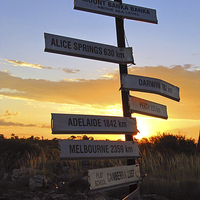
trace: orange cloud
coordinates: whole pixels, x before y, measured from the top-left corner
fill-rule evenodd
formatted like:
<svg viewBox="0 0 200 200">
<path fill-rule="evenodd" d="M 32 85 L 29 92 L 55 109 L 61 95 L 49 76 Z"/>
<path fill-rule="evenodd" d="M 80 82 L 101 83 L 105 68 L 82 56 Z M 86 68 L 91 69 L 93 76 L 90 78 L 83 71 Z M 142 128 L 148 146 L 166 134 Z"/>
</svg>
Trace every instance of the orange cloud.
<svg viewBox="0 0 200 200">
<path fill-rule="evenodd" d="M 45 102 L 50 102 L 81 105 L 102 106 L 109 106 L 119 104 L 121 104 L 121 93 L 119 90 L 120 86 L 119 73 L 110 73 L 99 79 L 93 80 L 86 80 L 82 79 L 74 81 L 64 81 L 55 82 L 47 80 L 25 79 L 14 77 L 9 74 L 4 72 L 0 72 L 0 87 L 10 89 L 6 92 L 0 89 L 0 95 L 2 95 L 17 98 L 21 98 Z M 180 87 L 180 102 L 176 102 L 161 96 L 153 94 L 149 94 L 141 92 L 131 92 L 133 96 L 135 96 L 166 105 L 168 109 L 168 114 L 170 118 L 189 119 L 200 119 L 200 70 L 190 71 L 190 65 L 181 66 L 177 65 L 169 68 L 164 66 L 150 67 L 129 67 L 129 74 L 133 74 L 161 79 L 174 85 Z M 10 90 L 19 92 L 8 92 Z"/>
<path fill-rule="evenodd" d="M 13 60 L 6 59 L 4 60 L 15 65 L 16 66 L 28 67 L 32 68 L 43 69 L 54 69 L 52 67 L 48 67 L 37 64 L 27 63 L 28 62 Z"/>
<path fill-rule="evenodd" d="M 22 98 L 34 100 L 39 101 L 46 101 L 59 103 L 78 104 L 89 104 L 112 105 L 120 102 L 119 80 L 108 79 L 86 80 L 81 80 L 77 82 L 70 82 L 64 81 L 56 82 L 45 80 L 27 79 L 23 79 L 18 77 L 14 77 L 8 74 L 9 73 L 0 72 L 0 84 L 2 88 L 7 88 L 13 91 L 13 90 L 20 91 L 15 93 L 13 92 L 5 92 L 0 90 L 0 94 L 11 97 Z"/>
<path fill-rule="evenodd" d="M 4 120 L 0 120 L 0 126 L 12 126 L 27 127 L 36 127 L 36 125 L 32 124 L 27 124 L 27 125 L 22 123 L 14 122 L 7 122 Z"/>
<path fill-rule="evenodd" d="M 18 112 L 12 113 L 8 110 L 6 110 L 4 115 L 0 115 L 0 117 L 6 117 L 8 119 L 12 116 L 17 116 L 18 114 Z"/>
<path fill-rule="evenodd" d="M 29 63 L 22 61 L 15 60 L 3 59 L 6 61 L 10 63 L 14 64 L 14 66 L 28 67 L 32 68 L 41 69 L 56 70 L 55 69 L 51 67 L 47 67 L 42 65 L 37 64 Z M 57 70 L 61 70 L 66 73 L 76 73 L 80 71 L 79 69 L 71 69 L 67 68 L 61 69 L 62 68 L 57 68 Z"/>
<path fill-rule="evenodd" d="M 52 126 L 43 125 L 38 128 L 45 128 L 50 129 L 51 127 Z"/>
</svg>

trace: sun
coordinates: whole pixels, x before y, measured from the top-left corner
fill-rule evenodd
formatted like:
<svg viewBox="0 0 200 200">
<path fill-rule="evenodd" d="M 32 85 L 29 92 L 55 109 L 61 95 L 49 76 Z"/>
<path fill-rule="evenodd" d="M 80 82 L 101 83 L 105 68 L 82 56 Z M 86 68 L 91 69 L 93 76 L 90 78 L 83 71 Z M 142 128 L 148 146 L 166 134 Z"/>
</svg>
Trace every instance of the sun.
<svg viewBox="0 0 200 200">
<path fill-rule="evenodd" d="M 135 138 L 140 140 L 141 138 L 145 137 L 148 138 L 146 137 L 150 137 L 151 134 L 149 130 L 150 127 L 146 118 L 141 117 L 137 117 L 137 127 L 138 131 L 139 131 L 135 137 Z"/>
<path fill-rule="evenodd" d="M 135 138 L 140 140 L 141 139 L 145 137 L 148 137 L 147 130 L 147 128 L 146 127 L 142 127 L 142 129 L 140 128 L 138 128 L 138 132 L 139 131 L 135 137 Z"/>
</svg>

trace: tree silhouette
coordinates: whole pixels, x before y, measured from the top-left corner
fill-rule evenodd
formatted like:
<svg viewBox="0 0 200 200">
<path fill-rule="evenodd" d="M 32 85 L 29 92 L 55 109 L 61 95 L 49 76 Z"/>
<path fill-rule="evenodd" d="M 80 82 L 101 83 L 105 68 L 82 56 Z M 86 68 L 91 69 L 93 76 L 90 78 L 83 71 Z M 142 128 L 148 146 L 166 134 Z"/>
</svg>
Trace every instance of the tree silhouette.
<svg viewBox="0 0 200 200">
<path fill-rule="evenodd" d="M 177 135 L 173 135 L 169 133 L 164 133 L 157 136 L 153 136 L 148 139 L 146 138 L 141 139 L 139 142 L 139 147 L 141 152 L 149 152 L 147 151 L 164 153 L 171 154 L 175 153 L 173 152 L 180 153 L 186 153 L 188 154 L 193 153 L 196 151 L 196 147 L 195 140 L 193 139 L 186 139 L 185 136 Z"/>
<path fill-rule="evenodd" d="M 197 151 L 200 152 L 200 130 L 199 132 L 199 136 L 197 144 Z"/>
</svg>

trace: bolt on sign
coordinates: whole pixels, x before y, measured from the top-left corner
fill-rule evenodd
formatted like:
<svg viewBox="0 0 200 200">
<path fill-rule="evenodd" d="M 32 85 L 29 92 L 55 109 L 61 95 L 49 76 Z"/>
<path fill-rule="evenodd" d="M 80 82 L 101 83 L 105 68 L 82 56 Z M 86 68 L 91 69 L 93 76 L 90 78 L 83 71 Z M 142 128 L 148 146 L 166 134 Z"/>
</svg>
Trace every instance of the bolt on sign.
<svg viewBox="0 0 200 200">
<path fill-rule="evenodd" d="M 152 93 L 158 94 L 165 97 L 169 98 L 176 101 L 180 101 L 179 92 L 179 88 L 171 84 L 159 79 L 141 76 L 131 75 L 126 74 L 122 75 L 122 81 L 121 88 L 126 90 L 137 91 Z"/>
<path fill-rule="evenodd" d="M 104 61 L 116 63 L 134 63 L 132 49 L 131 47 L 125 48 L 121 48 L 113 46 L 97 43 L 66 37 L 51 34 L 47 33 L 44 33 L 45 41 L 45 52 L 49 52 L 54 53 L 68 55 L 91 59 Z"/>
<path fill-rule="evenodd" d="M 137 142 L 129 141 L 106 141 L 86 140 L 59 140 L 60 152 L 60 158 L 64 160 L 75 160 L 96 159 L 110 159 L 129 158 L 138 157 L 140 156 Z"/>
<path fill-rule="evenodd" d="M 156 10 L 148 8 L 140 7 L 138 6 L 121 3 L 107 0 L 75 0 L 74 3 L 74 9 L 86 11 L 105 15 L 116 17 L 126 18 L 128 19 L 141 21 L 148 22 L 156 24 L 158 23 L 156 14 Z"/>
<path fill-rule="evenodd" d="M 122 166 L 116 167 L 104 168 L 98 169 L 88 170 L 88 175 L 89 179 L 90 189 L 94 191 L 95 190 L 107 190 L 123 186 L 135 183 L 140 182 L 142 178 L 141 179 L 139 165 L 130 165 L 128 166 Z"/>
<path fill-rule="evenodd" d="M 52 121 L 51 125 L 53 134 L 93 134 L 91 133 L 98 134 L 137 134 L 137 131 L 136 118 L 124 117 L 98 116 L 94 115 L 84 115 L 62 114 L 58 114 L 52 113 Z"/>
<path fill-rule="evenodd" d="M 130 112 L 133 113 L 137 113 L 146 115 L 160 118 L 165 119 L 169 118 L 168 117 L 167 112 L 167 107 L 164 105 L 156 103 L 139 98 L 131 96 L 129 96 L 129 102 Z"/>
</svg>

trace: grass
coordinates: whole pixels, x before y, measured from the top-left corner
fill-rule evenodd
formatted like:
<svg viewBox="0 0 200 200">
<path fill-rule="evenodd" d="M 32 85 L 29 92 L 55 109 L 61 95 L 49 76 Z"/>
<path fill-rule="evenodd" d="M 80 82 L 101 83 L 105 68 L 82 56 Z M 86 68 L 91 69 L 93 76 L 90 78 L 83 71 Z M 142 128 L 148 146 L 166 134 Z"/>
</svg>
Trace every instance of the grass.
<svg viewBox="0 0 200 200">
<path fill-rule="evenodd" d="M 142 194 L 156 194 L 164 196 L 172 200 L 195 200 L 199 199 L 200 193 L 200 155 L 196 153 L 192 155 L 185 154 L 162 154 L 158 152 L 150 153 L 152 152 L 147 152 L 142 155 L 142 160 L 140 160 L 140 167 L 142 171 L 149 175 L 143 179 L 142 190 Z"/>
<path fill-rule="evenodd" d="M 13 169 L 18 169 L 21 167 L 31 168 L 31 173 L 13 182 L 7 181 L 0 181 L 0 197 L 9 189 L 23 190 L 28 191 L 28 181 L 31 176 L 39 174 L 51 179 L 54 185 L 58 185 L 61 180 L 61 176 L 64 172 L 64 168 L 67 169 L 68 173 L 65 178 L 63 186 L 57 189 L 57 193 L 67 193 L 64 191 L 70 191 L 69 195 L 71 195 L 77 191 L 87 191 L 88 186 L 82 178 L 87 175 L 87 170 L 92 169 L 118 166 L 126 164 L 126 159 L 120 160 L 99 160 L 77 161 L 61 161 L 59 158 L 58 140 L 44 140 L 24 139 L 4 139 L 0 139 L 0 180 L 5 172 L 11 174 Z M 138 159 L 142 174 L 148 173 L 148 176 L 143 179 L 141 190 L 142 194 L 155 194 L 167 197 L 171 200 L 195 200 L 199 199 L 200 193 L 200 154 L 195 151 L 193 141 L 190 146 L 191 141 L 187 141 L 186 145 L 181 143 L 186 141 L 185 138 L 170 136 L 168 139 L 165 135 L 158 138 L 153 138 L 153 142 L 145 140 L 140 147 L 142 158 Z M 166 144 L 166 141 L 163 142 L 163 138 L 167 138 L 167 143 L 166 148 L 169 148 L 172 143 L 172 139 L 178 141 L 179 146 L 176 147 L 174 142 L 174 149 L 183 149 L 184 146 L 188 148 L 183 151 L 173 151 L 159 150 L 163 145 L 159 144 Z M 112 191 L 107 192 L 107 195 L 117 195 L 118 197 L 126 191 L 123 189 L 112 192 Z"/>
</svg>

